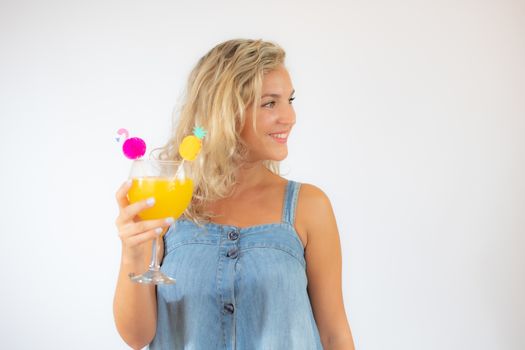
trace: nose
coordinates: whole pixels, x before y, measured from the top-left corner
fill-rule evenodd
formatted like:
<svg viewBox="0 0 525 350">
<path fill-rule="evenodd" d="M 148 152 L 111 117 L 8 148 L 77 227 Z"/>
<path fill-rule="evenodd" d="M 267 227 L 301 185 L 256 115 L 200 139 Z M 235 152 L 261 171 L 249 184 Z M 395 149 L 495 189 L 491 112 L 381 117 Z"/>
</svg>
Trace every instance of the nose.
<svg viewBox="0 0 525 350">
<path fill-rule="evenodd" d="M 296 117 L 295 110 L 294 111 L 293 105 L 289 104 L 285 106 L 284 106 L 280 112 L 279 115 L 278 122 L 282 124 L 290 125 L 290 126 L 294 125 L 296 121 Z"/>
</svg>

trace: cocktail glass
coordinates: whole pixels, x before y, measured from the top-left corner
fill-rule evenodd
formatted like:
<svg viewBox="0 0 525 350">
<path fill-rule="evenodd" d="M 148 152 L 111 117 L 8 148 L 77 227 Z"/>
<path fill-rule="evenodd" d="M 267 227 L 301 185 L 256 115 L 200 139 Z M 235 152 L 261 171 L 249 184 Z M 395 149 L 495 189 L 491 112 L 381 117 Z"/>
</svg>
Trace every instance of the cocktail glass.
<svg viewBox="0 0 525 350">
<path fill-rule="evenodd" d="M 139 159 L 132 162 L 129 178 L 133 181 L 128 193 L 129 204 L 155 197 L 155 203 L 153 207 L 141 211 L 138 215 L 142 220 L 153 220 L 171 217 L 177 220 L 190 204 L 193 192 L 193 182 L 189 176 L 187 162 L 164 160 L 149 160 Z M 175 279 L 166 275 L 160 271 L 160 263 L 158 254 L 159 248 L 159 241 L 167 230 L 165 228 L 159 237 L 154 239 L 152 250 L 152 256 L 148 271 L 139 275 L 129 274 L 133 282 L 145 284 L 175 284 Z"/>
</svg>

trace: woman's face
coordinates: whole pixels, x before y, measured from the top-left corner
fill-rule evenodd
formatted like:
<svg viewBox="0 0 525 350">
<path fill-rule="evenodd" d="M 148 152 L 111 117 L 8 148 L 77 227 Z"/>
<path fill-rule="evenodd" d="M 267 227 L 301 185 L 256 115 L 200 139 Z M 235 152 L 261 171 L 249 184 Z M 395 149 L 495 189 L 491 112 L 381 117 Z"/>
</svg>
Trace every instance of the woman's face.
<svg viewBox="0 0 525 350">
<path fill-rule="evenodd" d="M 285 67 L 282 65 L 275 69 L 266 73 L 263 78 L 261 103 L 259 106 L 249 105 L 246 111 L 246 120 L 243 128 L 241 132 L 241 137 L 247 146 L 249 152 L 248 161 L 271 160 L 280 161 L 286 158 L 288 153 L 287 144 L 287 140 L 291 130 L 296 120 L 295 112 L 292 103 L 294 91 L 290 77 Z M 256 129 L 253 128 L 253 108 L 256 108 Z"/>
</svg>

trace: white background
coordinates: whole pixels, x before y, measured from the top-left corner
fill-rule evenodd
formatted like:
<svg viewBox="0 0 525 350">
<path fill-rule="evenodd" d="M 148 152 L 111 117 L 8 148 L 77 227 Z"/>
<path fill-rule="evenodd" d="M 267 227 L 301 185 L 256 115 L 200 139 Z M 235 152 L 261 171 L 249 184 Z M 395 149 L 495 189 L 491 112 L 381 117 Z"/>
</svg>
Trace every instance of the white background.
<svg viewBox="0 0 525 350">
<path fill-rule="evenodd" d="M 283 166 L 287 178 L 318 185 L 331 197 L 339 226 L 343 255 L 344 303 L 358 350 L 525 349 L 525 77 L 525 5 L 523 1 L 272 1 L 71 1 L 0 0 L 0 267 L 0 348 L 8 349 L 127 349 L 114 328 L 111 305 L 121 250 L 114 222 L 118 212 L 113 194 L 126 177 L 130 164 L 113 138 L 122 126 L 146 140 L 150 149 L 163 145 L 170 132 L 172 114 L 191 68 L 203 54 L 221 41 L 237 37 L 271 39 L 284 47 L 296 94 L 297 126 L 289 141 L 290 155 Z"/>
</svg>

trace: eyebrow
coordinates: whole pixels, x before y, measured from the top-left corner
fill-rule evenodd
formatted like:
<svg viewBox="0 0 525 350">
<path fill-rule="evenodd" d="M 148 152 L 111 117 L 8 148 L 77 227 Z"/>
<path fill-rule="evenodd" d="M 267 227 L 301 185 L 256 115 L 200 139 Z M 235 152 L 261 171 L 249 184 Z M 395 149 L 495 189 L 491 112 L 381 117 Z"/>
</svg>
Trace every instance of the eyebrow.
<svg viewBox="0 0 525 350">
<path fill-rule="evenodd" d="M 268 97 L 278 98 L 282 96 L 279 94 L 266 94 L 262 96 L 261 97 L 261 98 Z M 293 96 L 295 92 L 295 88 L 290 95 L 291 96 Z"/>
</svg>

